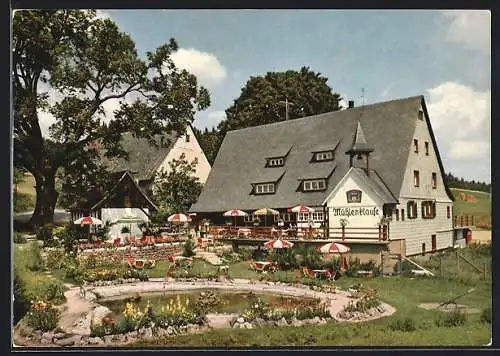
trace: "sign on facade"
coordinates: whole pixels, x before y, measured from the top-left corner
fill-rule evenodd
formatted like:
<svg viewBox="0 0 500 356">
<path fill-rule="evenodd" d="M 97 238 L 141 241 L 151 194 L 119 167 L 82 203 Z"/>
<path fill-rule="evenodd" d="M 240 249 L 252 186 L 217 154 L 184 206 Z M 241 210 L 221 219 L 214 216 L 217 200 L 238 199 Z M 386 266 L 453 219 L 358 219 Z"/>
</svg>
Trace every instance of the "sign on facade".
<svg viewBox="0 0 500 356">
<path fill-rule="evenodd" d="M 333 216 L 338 217 L 365 216 L 376 216 L 381 215 L 381 210 L 377 207 L 357 207 L 355 208 L 332 208 L 331 211 L 333 215 Z"/>
</svg>

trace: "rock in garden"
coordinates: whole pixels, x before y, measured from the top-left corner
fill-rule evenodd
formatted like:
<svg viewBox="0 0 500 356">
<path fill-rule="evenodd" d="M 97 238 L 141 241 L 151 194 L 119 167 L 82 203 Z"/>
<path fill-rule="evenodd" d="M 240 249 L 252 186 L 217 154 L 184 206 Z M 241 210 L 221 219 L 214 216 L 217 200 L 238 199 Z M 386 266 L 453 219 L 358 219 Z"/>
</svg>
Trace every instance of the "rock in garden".
<svg viewBox="0 0 500 356">
<path fill-rule="evenodd" d="M 67 334 L 63 332 L 59 332 L 61 333 L 55 333 L 53 336 L 53 338 L 58 339 L 66 338 L 67 336 Z"/>
<path fill-rule="evenodd" d="M 285 318 L 283 316 L 279 321 L 278 319 L 277 326 L 284 326 L 288 325 L 288 324 Z"/>
<path fill-rule="evenodd" d="M 43 340 L 47 340 L 51 342 L 52 342 L 54 335 L 54 333 L 52 332 L 45 332 L 44 334 L 43 332 L 41 339 Z"/>
<path fill-rule="evenodd" d="M 245 329 L 250 329 L 252 328 L 252 324 L 248 322 L 244 322 L 246 323 L 243 323 L 243 325 Z"/>
<path fill-rule="evenodd" d="M 90 337 L 88 340 L 89 344 L 95 345 L 96 344 L 102 344 L 103 342 L 103 340 L 99 337 Z"/>
<path fill-rule="evenodd" d="M 105 335 L 103 338 L 105 343 L 112 343 L 113 339 L 113 336 L 115 335 Z"/>
<path fill-rule="evenodd" d="M 236 320 L 238 321 L 236 322 L 241 324 L 245 322 L 244 318 L 242 317 L 240 317 Z"/>
<path fill-rule="evenodd" d="M 127 337 L 130 338 L 137 338 L 138 336 L 138 332 L 136 331 L 132 331 L 128 333 L 127 332 Z"/>
<path fill-rule="evenodd" d="M 266 323 L 264 319 L 260 318 L 256 318 L 254 321 L 255 325 L 259 327 L 261 327 L 265 326 Z"/>
<path fill-rule="evenodd" d="M 72 346 L 75 342 L 76 340 L 73 338 L 75 337 L 71 337 L 67 338 L 55 340 L 54 344 L 61 346 Z"/>
<path fill-rule="evenodd" d="M 143 334 L 143 336 L 144 338 L 149 340 L 153 338 L 153 333 L 152 328 L 146 328 Z"/>
<path fill-rule="evenodd" d="M 41 344 L 45 345 L 52 344 L 52 340 L 42 338 L 40 341 Z"/>
<path fill-rule="evenodd" d="M 170 335 L 174 334 L 174 328 L 172 326 L 168 326 L 166 330 L 168 335 Z"/>
<path fill-rule="evenodd" d="M 107 307 L 102 306 L 98 306 L 93 310 L 92 315 L 92 323 L 95 325 L 101 325 L 102 323 L 102 319 L 112 313 L 111 312 Z"/>
</svg>

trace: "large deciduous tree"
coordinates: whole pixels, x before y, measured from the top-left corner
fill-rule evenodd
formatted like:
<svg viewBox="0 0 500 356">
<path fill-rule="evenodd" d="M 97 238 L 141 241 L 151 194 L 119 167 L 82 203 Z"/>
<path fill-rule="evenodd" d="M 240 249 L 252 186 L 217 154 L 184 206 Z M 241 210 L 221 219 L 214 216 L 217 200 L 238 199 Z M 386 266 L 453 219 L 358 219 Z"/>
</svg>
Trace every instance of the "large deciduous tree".
<svg viewBox="0 0 500 356">
<path fill-rule="evenodd" d="M 236 129 L 272 123 L 285 120 L 285 101 L 289 101 L 289 119 L 293 119 L 333 111 L 340 109 L 339 102 L 341 98 L 339 94 L 333 93 L 331 88 L 327 85 L 328 78 L 312 71 L 307 67 L 302 67 L 300 71 L 289 70 L 285 72 L 269 72 L 264 76 L 251 77 L 243 88 L 240 95 L 226 111 L 226 119 L 219 123 L 218 128 L 223 132 Z"/>
<path fill-rule="evenodd" d="M 87 170 L 95 170 L 98 163 L 97 151 L 87 148 L 91 142 L 101 141 L 106 157 L 127 156 L 120 143 L 121 133 L 128 131 L 137 137 L 146 138 L 155 145 L 154 135 L 173 132 L 183 133 L 188 123 L 193 122 L 195 111 L 204 109 L 210 105 L 208 90 L 197 85 L 196 77 L 186 71 L 176 68 L 170 55 L 178 49 L 176 41 L 172 39 L 152 52 L 148 52 L 146 61 L 139 58 L 133 41 L 127 34 L 120 32 L 113 20 L 96 18 L 95 11 L 66 10 L 36 11 L 17 11 L 13 19 L 12 52 L 12 68 L 14 115 L 14 157 L 16 166 L 20 166 L 32 173 L 36 181 L 36 206 L 31 222 L 37 229 L 51 223 L 58 194 L 55 188 L 56 172 L 60 169 L 66 174 L 77 176 Z M 50 112 L 57 121 L 51 126 L 48 138 L 41 134 L 39 110 Z M 120 100 L 119 108 L 115 110 L 113 121 L 105 120 L 104 104 L 114 99 Z M 49 101 L 48 96 L 41 84 L 56 91 L 63 99 L 55 103 Z"/>
<path fill-rule="evenodd" d="M 167 214 L 182 212 L 186 212 L 193 203 L 195 203 L 202 189 L 202 185 L 195 173 L 198 162 L 196 158 L 191 162 L 188 162 L 183 153 L 178 159 L 173 159 L 169 164 L 169 169 L 165 171 L 160 171 L 155 177 L 155 182 L 153 192 L 153 198 L 159 209 Z"/>
</svg>

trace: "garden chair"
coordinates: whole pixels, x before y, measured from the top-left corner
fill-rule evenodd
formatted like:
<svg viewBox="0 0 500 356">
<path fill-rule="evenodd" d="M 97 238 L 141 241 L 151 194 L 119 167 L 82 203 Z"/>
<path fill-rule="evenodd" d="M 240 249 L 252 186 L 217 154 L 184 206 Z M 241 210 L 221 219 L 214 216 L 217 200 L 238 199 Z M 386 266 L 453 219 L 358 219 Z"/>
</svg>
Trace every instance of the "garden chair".
<svg viewBox="0 0 500 356">
<path fill-rule="evenodd" d="M 325 275 L 326 278 L 331 281 L 334 281 L 336 276 L 336 271 L 333 271 L 328 269 L 326 274 Z"/>
<path fill-rule="evenodd" d="M 145 261 L 143 260 L 135 260 L 134 266 L 136 269 L 140 269 L 144 268 L 145 265 Z"/>
<path fill-rule="evenodd" d="M 128 266 L 130 267 L 134 267 L 135 263 L 135 258 L 132 257 L 128 257 L 127 262 Z"/>
</svg>

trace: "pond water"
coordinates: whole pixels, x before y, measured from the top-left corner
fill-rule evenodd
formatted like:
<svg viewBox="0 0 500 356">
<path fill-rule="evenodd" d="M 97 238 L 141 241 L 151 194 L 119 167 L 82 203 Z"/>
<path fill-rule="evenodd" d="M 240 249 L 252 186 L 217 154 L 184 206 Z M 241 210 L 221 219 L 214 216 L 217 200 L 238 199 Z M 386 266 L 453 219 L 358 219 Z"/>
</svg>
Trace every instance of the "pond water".
<svg viewBox="0 0 500 356">
<path fill-rule="evenodd" d="M 226 291 L 208 290 L 201 290 L 182 292 L 178 292 L 141 293 L 139 300 L 134 300 L 132 296 L 121 296 L 119 298 L 111 298 L 101 299 L 99 303 L 109 308 L 113 313 L 115 317 L 120 317 L 125 307 L 127 302 L 131 302 L 142 310 L 146 308 L 148 301 L 154 310 L 160 310 L 162 306 L 166 306 L 172 299 L 175 303 L 179 297 L 182 304 L 186 306 L 186 300 L 190 300 L 187 309 L 193 310 L 201 293 L 213 292 L 218 298 L 219 303 L 208 306 L 208 312 L 213 313 L 240 313 L 249 307 L 249 303 L 255 298 L 259 298 L 269 304 L 271 308 L 283 306 L 292 307 L 316 302 L 314 298 L 309 298 L 279 295 L 273 294 L 236 291 L 227 292 Z"/>
</svg>

